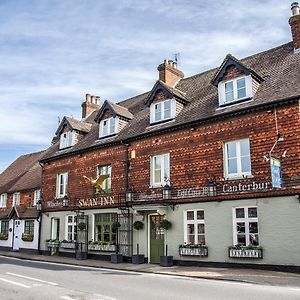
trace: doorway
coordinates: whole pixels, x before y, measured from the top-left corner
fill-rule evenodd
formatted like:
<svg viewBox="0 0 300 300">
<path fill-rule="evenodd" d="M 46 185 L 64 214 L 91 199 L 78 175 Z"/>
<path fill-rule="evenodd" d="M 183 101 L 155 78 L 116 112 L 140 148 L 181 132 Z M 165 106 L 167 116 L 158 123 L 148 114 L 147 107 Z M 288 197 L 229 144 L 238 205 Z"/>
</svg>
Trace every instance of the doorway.
<svg viewBox="0 0 300 300">
<path fill-rule="evenodd" d="M 164 219 L 164 216 L 160 215 L 151 215 L 149 216 L 150 222 L 150 263 L 159 263 L 160 261 L 160 256 L 164 256 L 164 230 L 159 227 L 160 222 Z"/>
<path fill-rule="evenodd" d="M 19 249 L 20 243 L 21 227 L 20 220 L 14 220 L 14 224 L 13 239 L 13 249 L 14 251 L 18 251 Z"/>
</svg>

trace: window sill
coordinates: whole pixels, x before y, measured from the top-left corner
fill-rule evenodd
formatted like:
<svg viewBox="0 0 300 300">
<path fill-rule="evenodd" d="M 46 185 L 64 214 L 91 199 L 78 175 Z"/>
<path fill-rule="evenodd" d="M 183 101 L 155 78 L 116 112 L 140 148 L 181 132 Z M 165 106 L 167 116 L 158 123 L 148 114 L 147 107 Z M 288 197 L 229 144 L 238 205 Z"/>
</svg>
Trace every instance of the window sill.
<svg viewBox="0 0 300 300">
<path fill-rule="evenodd" d="M 246 97 L 248 98 L 244 98 L 242 99 L 236 100 L 226 103 L 220 104 L 218 109 L 217 107 L 217 110 L 219 110 L 236 105 L 238 105 L 242 103 L 254 101 L 253 100 L 251 97 Z"/>
<path fill-rule="evenodd" d="M 224 177 L 224 181 L 228 181 L 241 180 L 250 179 L 255 177 L 252 175 L 240 175 L 242 176 L 230 177 Z"/>
</svg>

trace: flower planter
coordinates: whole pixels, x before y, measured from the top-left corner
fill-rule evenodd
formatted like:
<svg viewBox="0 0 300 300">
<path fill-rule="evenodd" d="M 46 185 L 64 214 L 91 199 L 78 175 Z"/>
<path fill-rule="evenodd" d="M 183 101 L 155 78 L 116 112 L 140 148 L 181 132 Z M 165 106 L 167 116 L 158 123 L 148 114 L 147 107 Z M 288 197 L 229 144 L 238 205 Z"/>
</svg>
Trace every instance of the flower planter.
<svg viewBox="0 0 300 300">
<path fill-rule="evenodd" d="M 121 254 L 111 254 L 111 263 L 122 263 L 123 261 L 123 255 Z"/>
<path fill-rule="evenodd" d="M 71 242 L 73 243 L 61 242 L 60 244 L 60 248 L 69 249 L 75 249 L 75 243 Z"/>
<path fill-rule="evenodd" d="M 182 256 L 194 256 L 207 257 L 208 255 L 208 247 L 206 246 L 180 246 L 179 249 L 179 255 Z"/>
<path fill-rule="evenodd" d="M 0 240 L 8 240 L 8 234 L 1 234 L 0 236 Z"/>
<path fill-rule="evenodd" d="M 115 252 L 116 250 L 116 245 L 105 245 L 93 244 L 89 244 L 88 246 L 88 250 L 91 251 L 96 251 L 111 252 Z"/>
<path fill-rule="evenodd" d="M 135 264 L 143 264 L 144 262 L 144 255 L 133 255 L 132 258 L 132 263 Z"/>
<path fill-rule="evenodd" d="M 173 266 L 173 256 L 160 256 L 160 266 L 167 267 Z"/>
<path fill-rule="evenodd" d="M 262 259 L 263 257 L 263 251 L 261 248 L 253 249 L 248 249 L 244 248 L 238 249 L 234 247 L 230 247 L 228 250 L 228 254 L 230 258 L 243 258 L 258 259 Z"/>
<path fill-rule="evenodd" d="M 34 238 L 33 236 L 25 236 L 27 237 L 22 237 L 22 240 L 25 242 L 32 242 Z"/>
<path fill-rule="evenodd" d="M 47 247 L 50 248 L 58 248 L 59 246 L 59 242 L 47 242 Z"/>
</svg>

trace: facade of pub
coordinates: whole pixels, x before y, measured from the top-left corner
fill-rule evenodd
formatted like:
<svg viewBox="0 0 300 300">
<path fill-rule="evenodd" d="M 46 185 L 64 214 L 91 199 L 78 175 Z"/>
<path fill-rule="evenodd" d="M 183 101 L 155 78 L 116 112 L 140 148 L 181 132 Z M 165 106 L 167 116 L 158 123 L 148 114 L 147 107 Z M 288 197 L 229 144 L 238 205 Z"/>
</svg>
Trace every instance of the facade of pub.
<svg viewBox="0 0 300 300">
<path fill-rule="evenodd" d="M 174 62 L 167 60 L 157 67 L 160 75 L 150 91 L 116 104 L 88 94 L 82 105 L 82 121 L 65 116 L 57 130 L 52 149 L 42 160 L 43 170 L 42 186 L 43 214 L 40 249 L 73 254 L 78 240 L 90 256 L 108 257 L 117 250 L 129 259 L 135 254 L 144 255 L 145 262 L 158 263 L 162 255 L 172 256 L 176 264 L 235 263 L 289 266 L 300 266 L 299 248 L 300 214 L 300 110 L 300 23 L 299 4 L 293 3 L 290 22 L 293 38 L 292 42 L 243 59 L 238 59 L 228 54 L 217 68 L 186 78 Z M 164 219 L 169 226 L 167 231 L 162 225 Z"/>
</svg>

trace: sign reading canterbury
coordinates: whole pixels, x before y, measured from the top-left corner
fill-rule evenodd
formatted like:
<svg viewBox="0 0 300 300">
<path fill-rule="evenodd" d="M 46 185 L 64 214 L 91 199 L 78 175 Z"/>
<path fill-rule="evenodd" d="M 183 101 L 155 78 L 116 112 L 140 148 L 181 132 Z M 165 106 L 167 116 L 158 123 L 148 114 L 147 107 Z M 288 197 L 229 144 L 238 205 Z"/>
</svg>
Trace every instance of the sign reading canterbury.
<svg viewBox="0 0 300 300">
<path fill-rule="evenodd" d="M 100 206 L 104 206 L 111 205 L 115 204 L 114 197 L 115 196 L 105 196 L 101 197 L 91 198 L 83 199 L 79 199 L 78 202 L 78 206 L 81 207 L 87 207 Z"/>
</svg>

